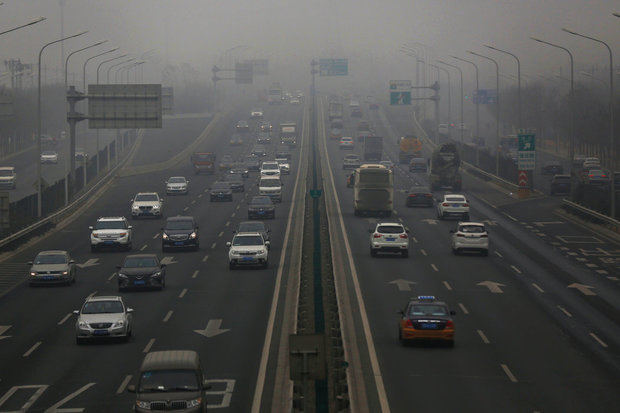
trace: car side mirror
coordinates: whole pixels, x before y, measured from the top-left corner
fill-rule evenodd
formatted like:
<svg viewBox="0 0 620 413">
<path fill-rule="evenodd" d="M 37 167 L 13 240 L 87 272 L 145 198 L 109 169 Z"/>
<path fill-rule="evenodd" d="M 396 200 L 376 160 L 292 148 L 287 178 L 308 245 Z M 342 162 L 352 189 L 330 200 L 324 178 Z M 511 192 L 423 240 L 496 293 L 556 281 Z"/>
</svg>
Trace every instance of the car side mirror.
<svg viewBox="0 0 620 413">
<path fill-rule="evenodd" d="M 135 385 L 131 384 L 127 386 L 127 392 L 132 393 L 136 393 L 136 389 Z"/>
<path fill-rule="evenodd" d="M 134 311 L 134 309 L 132 308 L 127 308 L 127 313 L 133 313 Z"/>
<path fill-rule="evenodd" d="M 270 245 L 270 241 L 266 241 L 264 242 L 265 246 L 269 247 Z"/>
<path fill-rule="evenodd" d="M 128 228 L 129 229 L 133 229 L 133 226 L 129 225 Z"/>
<path fill-rule="evenodd" d="M 210 390 L 212 387 L 209 383 L 207 379 L 203 380 L 202 386 L 204 390 Z"/>
<path fill-rule="evenodd" d="M 70 259 L 69 264 L 75 264 L 75 260 L 71 260 Z"/>
<path fill-rule="evenodd" d="M 230 243 L 232 242 L 226 242 L 226 244 L 225 244 L 227 248 L 230 248 L 232 244 Z"/>
<path fill-rule="evenodd" d="M 71 312 L 75 315 L 79 315 L 80 314 L 80 310 L 73 310 L 73 312 Z"/>
<path fill-rule="evenodd" d="M 92 230 L 94 229 L 93 226 L 89 226 L 89 228 L 88 226 L 89 230 L 93 231 Z"/>
<path fill-rule="evenodd" d="M 450 315 L 456 315 L 456 312 L 453 310 L 451 310 L 450 313 Z"/>
</svg>

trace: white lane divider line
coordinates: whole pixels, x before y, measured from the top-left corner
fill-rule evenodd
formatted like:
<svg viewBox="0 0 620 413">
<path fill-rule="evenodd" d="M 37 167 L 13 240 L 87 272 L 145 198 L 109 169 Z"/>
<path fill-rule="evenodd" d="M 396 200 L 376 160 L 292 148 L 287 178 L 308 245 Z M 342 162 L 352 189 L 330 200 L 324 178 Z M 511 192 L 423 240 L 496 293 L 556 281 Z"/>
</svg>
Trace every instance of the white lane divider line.
<svg viewBox="0 0 620 413">
<path fill-rule="evenodd" d="M 234 212 L 231 214 L 231 218 L 234 218 L 236 214 L 236 212 Z"/>
<path fill-rule="evenodd" d="M 518 221 L 517 219 L 508 214 L 504 212 L 503 213 L 503 214 L 512 220 L 516 222 Z"/>
<path fill-rule="evenodd" d="M 152 347 L 155 342 L 156 339 L 155 338 L 151 338 L 143 350 L 143 353 L 148 353 Z"/>
<path fill-rule="evenodd" d="M 192 278 L 197 278 L 199 271 L 197 270 L 196 269 L 193 273 Z"/>
<path fill-rule="evenodd" d="M 144 244 L 140 249 L 140 251 L 142 251 L 146 249 L 147 248 L 147 244 Z"/>
<path fill-rule="evenodd" d="M 404 222 L 402 218 L 400 217 L 398 218 L 399 222 L 403 223 Z"/>
<path fill-rule="evenodd" d="M 490 342 L 489 340 L 483 331 L 478 329 L 477 331 L 480 337 L 485 344 L 490 344 Z"/>
<path fill-rule="evenodd" d="M 215 241 L 211 246 L 211 249 L 215 249 L 217 244 Z"/>
<path fill-rule="evenodd" d="M 532 286 L 537 289 L 540 293 L 544 293 L 544 291 L 540 286 L 535 283 L 532 283 Z"/>
<path fill-rule="evenodd" d="M 209 256 L 210 255 L 205 255 L 202 260 L 202 262 L 206 262 L 208 260 Z"/>
<path fill-rule="evenodd" d="M 589 335 L 597 341 L 602 347 L 607 348 L 608 346 L 605 342 L 600 339 L 597 335 L 592 332 L 590 332 Z"/>
<path fill-rule="evenodd" d="M 609 273 L 605 270 L 596 270 L 596 272 L 603 275 L 607 274 Z"/>
<path fill-rule="evenodd" d="M 418 243 L 418 241 L 415 237 L 411 237 L 411 239 L 412 239 L 414 243 Z"/>
<path fill-rule="evenodd" d="M 397 210 L 393 210 L 393 213 L 396 215 L 398 215 L 398 211 Z"/>
<path fill-rule="evenodd" d="M 469 314 L 469 312 L 467 308 L 461 303 L 458 303 L 459 307 L 460 307 L 464 314 Z"/>
<path fill-rule="evenodd" d="M 236 206 L 236 210 L 239 210 L 240 208 L 240 204 Z"/>
<path fill-rule="evenodd" d="M 446 281 L 442 281 L 443 285 L 445 286 L 447 290 L 452 291 L 452 288 L 450 284 Z"/>
<path fill-rule="evenodd" d="M 563 307 L 559 305 L 557 305 L 557 308 L 564 313 L 567 317 L 571 317 L 572 319 L 572 314 L 569 312 Z"/>
<path fill-rule="evenodd" d="M 116 394 L 123 394 L 127 386 L 131 380 L 132 379 L 132 375 L 127 375 L 123 380 L 118 388 L 116 392 Z"/>
<path fill-rule="evenodd" d="M 207 189 L 206 187 L 203 192 L 206 193 L 209 191 L 208 187 Z"/>
<path fill-rule="evenodd" d="M 511 265 L 511 267 L 516 273 L 521 274 L 522 274 L 521 270 L 515 266 L 513 265 Z"/>
<path fill-rule="evenodd" d="M 198 198 L 202 198 L 203 194 L 199 194 L 198 197 Z"/>
<path fill-rule="evenodd" d="M 230 225 L 230 221 L 227 221 L 225 224 L 226 228 L 227 227 Z"/>
<path fill-rule="evenodd" d="M 439 271 L 437 267 L 436 268 L 435 264 L 431 264 L 431 266 L 435 272 L 438 272 Z"/>
<path fill-rule="evenodd" d="M 157 233 L 151 238 L 153 239 L 157 239 L 158 238 L 160 234 L 158 233 Z"/>
<path fill-rule="evenodd" d="M 183 210 L 183 211 L 187 211 L 189 208 L 189 206 L 186 206 Z"/>
<path fill-rule="evenodd" d="M 163 319 L 162 321 L 165 323 L 168 322 L 168 321 L 172 315 L 173 314 L 173 310 L 170 310 Z"/>
<path fill-rule="evenodd" d="M 98 291 L 96 291 L 92 292 L 89 296 L 88 294 L 87 299 L 89 299 L 96 295 Z"/>
<path fill-rule="evenodd" d="M 598 265 L 593 263 L 586 263 L 585 265 L 590 268 L 598 268 Z"/>
<path fill-rule="evenodd" d="M 218 235 L 218 237 L 222 237 L 224 233 L 222 230 Z"/>
<path fill-rule="evenodd" d="M 33 345 L 29 350 L 25 352 L 25 353 L 21 356 L 25 358 L 30 356 L 42 343 L 43 342 L 39 341 Z"/>
<path fill-rule="evenodd" d="M 510 380 L 511 382 L 516 383 L 519 381 L 517 379 L 511 371 L 506 364 L 501 364 L 501 367 Z"/>
<path fill-rule="evenodd" d="M 65 315 L 57 324 L 57 325 L 61 325 L 63 324 L 71 317 L 72 313 L 69 313 Z"/>
<path fill-rule="evenodd" d="M 422 249 L 419 251 L 423 254 L 421 255 L 427 256 L 427 252 L 423 249 Z"/>
<path fill-rule="evenodd" d="M 496 251 L 494 251 L 494 252 L 498 257 L 503 258 L 503 256 L 500 252 Z"/>
<path fill-rule="evenodd" d="M 181 292 L 178 297 L 181 298 L 185 297 L 184 296 L 187 292 L 188 291 L 187 288 L 184 288 Z"/>
<path fill-rule="evenodd" d="M 108 282 L 110 281 L 115 277 L 116 273 L 112 273 L 108 278 L 107 280 Z"/>
<path fill-rule="evenodd" d="M 190 203 L 191 205 L 192 203 L 192 205 L 196 203 L 196 200 L 192 200 Z"/>
</svg>

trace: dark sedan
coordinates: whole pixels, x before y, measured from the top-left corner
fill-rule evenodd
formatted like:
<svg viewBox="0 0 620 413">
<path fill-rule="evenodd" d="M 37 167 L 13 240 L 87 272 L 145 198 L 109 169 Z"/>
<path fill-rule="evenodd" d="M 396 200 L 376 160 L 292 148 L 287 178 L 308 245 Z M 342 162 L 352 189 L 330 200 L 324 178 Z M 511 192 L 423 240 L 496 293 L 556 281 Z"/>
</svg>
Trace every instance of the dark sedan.
<svg viewBox="0 0 620 413">
<path fill-rule="evenodd" d="M 236 173 L 231 173 L 229 172 L 224 176 L 223 181 L 227 182 L 230 186 L 231 190 L 234 192 L 244 192 L 245 188 L 243 179 L 242 174 Z"/>
<path fill-rule="evenodd" d="M 248 205 L 248 219 L 252 219 L 269 218 L 275 219 L 275 206 L 269 196 L 254 196 L 251 200 Z"/>
<path fill-rule="evenodd" d="M 233 192 L 229 183 L 227 182 L 218 181 L 214 183 L 210 189 L 210 202 L 219 201 L 233 201 Z"/>
<path fill-rule="evenodd" d="M 292 155 L 291 151 L 289 147 L 285 145 L 281 145 L 276 149 L 275 156 L 277 158 L 285 158 L 291 161 Z"/>
<path fill-rule="evenodd" d="M 434 204 L 433 194 L 428 187 L 423 187 L 414 187 L 409 190 L 406 201 L 406 207 L 421 206 L 432 207 Z"/>
<path fill-rule="evenodd" d="M 117 266 L 118 272 L 117 271 L 118 287 L 119 291 L 131 288 L 153 288 L 161 290 L 165 287 L 166 265 L 161 263 L 155 254 L 138 254 L 134 255 L 128 255 L 125 259 L 122 265 Z"/>
<path fill-rule="evenodd" d="M 563 174 L 563 167 L 559 162 L 551 161 L 552 162 L 548 162 L 541 168 L 541 173 L 547 175 L 552 175 Z"/>
<path fill-rule="evenodd" d="M 254 155 L 250 155 L 245 158 L 245 167 L 246 167 L 248 171 L 259 171 L 260 167 L 260 161 L 258 157 Z"/>
<path fill-rule="evenodd" d="M 561 175 L 557 174 L 559 175 L 554 175 L 551 181 L 550 186 L 550 195 L 565 194 L 569 194 L 571 189 L 571 175 Z"/>
<path fill-rule="evenodd" d="M 191 248 L 195 250 L 199 250 L 199 241 L 198 226 L 193 217 L 189 216 L 178 216 L 168 218 L 165 225 L 162 229 L 162 251 L 171 248 Z"/>
</svg>

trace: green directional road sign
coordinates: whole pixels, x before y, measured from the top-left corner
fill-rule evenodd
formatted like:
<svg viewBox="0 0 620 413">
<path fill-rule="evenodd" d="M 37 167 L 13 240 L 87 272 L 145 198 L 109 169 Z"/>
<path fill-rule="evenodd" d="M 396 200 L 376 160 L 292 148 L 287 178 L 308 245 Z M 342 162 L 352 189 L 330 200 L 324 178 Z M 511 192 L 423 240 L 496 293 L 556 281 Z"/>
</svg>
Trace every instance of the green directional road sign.
<svg viewBox="0 0 620 413">
<path fill-rule="evenodd" d="M 518 137 L 518 150 L 521 151 L 535 151 L 535 135 L 533 134 L 519 134 Z"/>
<path fill-rule="evenodd" d="M 518 169 L 521 171 L 530 171 L 535 169 L 536 158 L 535 143 L 535 134 L 518 134 L 518 159 L 517 157 Z"/>
<path fill-rule="evenodd" d="M 322 190 L 313 189 L 309 191 L 312 198 L 317 198 L 321 197 L 322 193 Z"/>
<path fill-rule="evenodd" d="M 390 105 L 411 105 L 411 93 L 410 91 L 404 92 L 405 91 L 401 92 L 390 92 Z"/>
<path fill-rule="evenodd" d="M 319 59 L 319 76 L 348 76 L 348 59 Z"/>
</svg>

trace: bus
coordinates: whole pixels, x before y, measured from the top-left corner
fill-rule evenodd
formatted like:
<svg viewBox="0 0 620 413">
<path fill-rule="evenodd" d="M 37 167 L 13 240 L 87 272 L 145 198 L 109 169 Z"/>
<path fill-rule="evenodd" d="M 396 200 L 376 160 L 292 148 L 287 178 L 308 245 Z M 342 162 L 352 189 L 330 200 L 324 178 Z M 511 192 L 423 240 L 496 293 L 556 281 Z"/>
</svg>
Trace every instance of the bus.
<svg viewBox="0 0 620 413">
<path fill-rule="evenodd" d="M 364 164 L 355 170 L 354 193 L 354 212 L 355 216 L 366 215 L 370 214 L 389 217 L 392 212 L 394 191 L 393 172 L 384 166 L 379 164 Z"/>
</svg>

